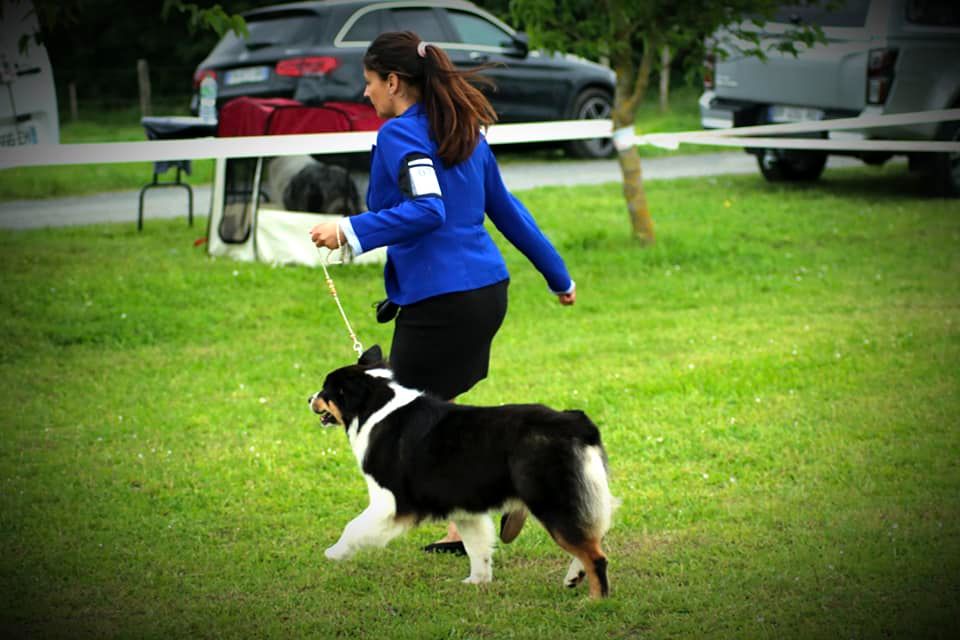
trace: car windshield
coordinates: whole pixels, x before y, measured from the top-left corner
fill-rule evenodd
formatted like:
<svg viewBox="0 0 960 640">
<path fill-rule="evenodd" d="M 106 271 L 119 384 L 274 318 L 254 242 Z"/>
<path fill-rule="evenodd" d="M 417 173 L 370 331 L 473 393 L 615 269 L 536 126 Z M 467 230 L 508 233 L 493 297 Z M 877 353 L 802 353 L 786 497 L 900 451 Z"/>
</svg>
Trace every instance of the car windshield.
<svg viewBox="0 0 960 640">
<path fill-rule="evenodd" d="M 773 14 L 771 21 L 775 23 L 816 25 L 824 28 L 831 27 L 840 27 L 857 28 L 865 26 L 870 0 L 830 0 L 821 6 L 799 5 L 781 5 Z"/>
<path fill-rule="evenodd" d="M 246 50 L 254 50 L 278 45 L 307 44 L 312 43 L 320 33 L 324 18 L 312 12 L 283 12 L 279 13 L 256 14 L 246 17 L 249 36 L 243 39 L 231 30 L 215 47 L 210 55 L 234 55 Z"/>
</svg>

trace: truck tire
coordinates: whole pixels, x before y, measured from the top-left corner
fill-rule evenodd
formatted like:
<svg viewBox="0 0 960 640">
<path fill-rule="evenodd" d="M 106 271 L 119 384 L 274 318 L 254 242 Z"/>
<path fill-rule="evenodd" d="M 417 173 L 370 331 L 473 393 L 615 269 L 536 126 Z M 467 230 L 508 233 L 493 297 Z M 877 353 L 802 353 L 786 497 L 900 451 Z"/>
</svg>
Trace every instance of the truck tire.
<svg viewBox="0 0 960 640">
<path fill-rule="evenodd" d="M 826 164 L 827 154 L 822 152 L 773 149 L 764 149 L 757 156 L 757 160 L 760 171 L 767 181 L 774 182 L 810 182 L 815 181 L 821 176 Z"/>
<path fill-rule="evenodd" d="M 612 98 L 605 90 L 594 88 L 588 88 L 581 92 L 576 98 L 570 118 L 578 120 L 583 119 L 607 119 L 611 117 L 612 107 Z M 611 157 L 614 152 L 614 146 L 611 138 L 600 138 L 596 139 L 572 141 L 566 145 L 567 152 L 575 157 L 596 159 Z"/>
<path fill-rule="evenodd" d="M 937 196 L 955 198 L 960 196 L 960 152 L 933 154 L 931 165 L 931 176 L 934 192 Z M 960 142 L 960 122 L 947 122 L 941 127 L 937 136 L 937 140 Z"/>
</svg>

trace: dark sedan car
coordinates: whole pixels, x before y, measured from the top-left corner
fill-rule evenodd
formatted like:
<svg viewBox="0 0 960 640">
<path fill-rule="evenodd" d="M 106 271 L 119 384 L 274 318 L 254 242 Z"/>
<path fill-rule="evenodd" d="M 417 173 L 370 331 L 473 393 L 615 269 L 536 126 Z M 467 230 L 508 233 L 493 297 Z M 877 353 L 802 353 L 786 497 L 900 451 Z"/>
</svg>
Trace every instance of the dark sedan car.
<svg viewBox="0 0 960 640">
<path fill-rule="evenodd" d="M 207 75 L 217 79 L 219 105 L 238 96 L 291 97 L 307 104 L 329 101 L 363 101 L 362 57 L 370 42 L 382 31 L 412 30 L 427 41 L 443 47 L 457 67 L 466 69 L 486 64 L 496 65 L 485 72 L 497 85 L 488 95 L 502 122 L 527 122 L 572 119 L 609 118 L 616 77 L 610 69 L 574 56 L 529 51 L 525 36 L 469 2 L 458 0 L 401 0 L 374 2 L 353 0 L 331 0 L 275 5 L 244 13 L 250 35 L 246 39 L 229 32 L 198 67 L 193 80 L 196 88 Z M 604 157 L 613 153 L 610 139 L 570 142 L 567 148 L 580 157 Z M 196 113 L 199 98 L 195 95 L 192 106 Z"/>
</svg>

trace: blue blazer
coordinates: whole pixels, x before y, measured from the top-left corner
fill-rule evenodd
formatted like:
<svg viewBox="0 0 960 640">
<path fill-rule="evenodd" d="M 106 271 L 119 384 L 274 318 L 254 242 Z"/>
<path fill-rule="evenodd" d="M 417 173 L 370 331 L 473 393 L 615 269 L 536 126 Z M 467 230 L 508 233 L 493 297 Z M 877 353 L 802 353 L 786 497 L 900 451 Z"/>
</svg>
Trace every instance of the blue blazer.
<svg viewBox="0 0 960 640">
<path fill-rule="evenodd" d="M 384 271 L 386 292 L 391 301 L 403 306 L 442 294 L 476 289 L 506 280 L 509 276 L 502 256 L 484 226 L 485 212 L 504 236 L 528 258 L 544 277 L 551 291 L 558 294 L 572 291 L 574 285 L 561 257 L 525 208 L 505 187 L 494 156 L 483 136 L 469 158 L 456 166 L 446 167 L 438 156 L 436 143 L 432 141 L 425 109 L 418 102 L 401 115 L 386 122 L 379 131 L 372 156 L 367 201 L 371 210 L 342 220 L 340 226 L 356 254 L 387 245 L 387 260 Z M 431 166 L 435 172 L 436 183 L 428 172 L 426 181 L 414 179 L 411 189 L 411 172 Z"/>
</svg>

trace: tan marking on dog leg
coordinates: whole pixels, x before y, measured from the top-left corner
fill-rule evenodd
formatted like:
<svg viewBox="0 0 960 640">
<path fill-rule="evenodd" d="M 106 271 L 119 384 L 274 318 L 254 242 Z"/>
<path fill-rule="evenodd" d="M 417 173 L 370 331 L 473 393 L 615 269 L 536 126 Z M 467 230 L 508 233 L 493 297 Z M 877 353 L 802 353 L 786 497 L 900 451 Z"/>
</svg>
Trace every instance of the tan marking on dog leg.
<svg viewBox="0 0 960 640">
<path fill-rule="evenodd" d="M 577 546 L 566 541 L 562 537 L 551 532 L 552 536 L 559 546 L 579 560 L 583 567 L 588 581 L 591 598 L 607 597 L 609 593 L 609 584 L 606 571 L 607 565 L 607 559 L 601 548 L 598 540 L 587 540 Z"/>
</svg>

